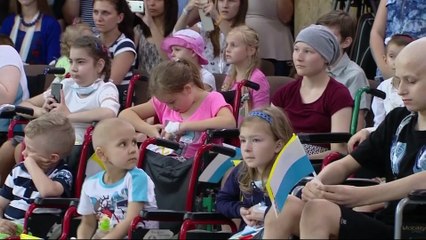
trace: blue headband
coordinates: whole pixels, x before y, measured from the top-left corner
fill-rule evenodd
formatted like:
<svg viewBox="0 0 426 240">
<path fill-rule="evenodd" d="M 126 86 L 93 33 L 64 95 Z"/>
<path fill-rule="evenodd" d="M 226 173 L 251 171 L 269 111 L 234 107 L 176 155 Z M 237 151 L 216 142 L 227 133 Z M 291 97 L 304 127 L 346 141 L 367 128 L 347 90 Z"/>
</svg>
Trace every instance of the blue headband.
<svg viewBox="0 0 426 240">
<path fill-rule="evenodd" d="M 250 116 L 258 117 L 266 121 L 270 124 L 272 124 L 272 117 L 268 114 L 264 112 L 260 111 L 253 111 L 249 113 L 249 117 Z"/>
</svg>

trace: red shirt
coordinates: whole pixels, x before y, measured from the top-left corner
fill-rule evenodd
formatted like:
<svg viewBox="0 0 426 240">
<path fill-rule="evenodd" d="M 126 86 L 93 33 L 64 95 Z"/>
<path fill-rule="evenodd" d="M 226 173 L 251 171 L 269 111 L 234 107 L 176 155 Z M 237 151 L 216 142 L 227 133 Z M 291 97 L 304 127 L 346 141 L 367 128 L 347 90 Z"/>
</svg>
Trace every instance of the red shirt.
<svg viewBox="0 0 426 240">
<path fill-rule="evenodd" d="M 299 133 L 303 132 L 310 133 L 331 132 L 331 118 L 333 114 L 342 109 L 348 107 L 353 107 L 353 100 L 347 87 L 332 78 L 329 81 L 326 88 L 321 96 L 314 102 L 306 104 L 302 102 L 300 91 L 302 80 L 301 78 L 287 84 L 276 92 L 272 98 L 272 104 L 279 107 L 283 108 L 291 122 L 295 132 Z"/>
</svg>

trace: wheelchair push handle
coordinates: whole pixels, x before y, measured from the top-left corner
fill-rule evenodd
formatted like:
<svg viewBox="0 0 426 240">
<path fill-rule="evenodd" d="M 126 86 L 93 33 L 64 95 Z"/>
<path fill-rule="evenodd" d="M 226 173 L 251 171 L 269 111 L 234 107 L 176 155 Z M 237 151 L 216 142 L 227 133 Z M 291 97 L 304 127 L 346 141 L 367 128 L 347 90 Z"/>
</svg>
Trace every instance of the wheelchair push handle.
<svg viewBox="0 0 426 240">
<path fill-rule="evenodd" d="M 260 86 L 259 84 L 249 80 L 245 80 L 241 82 L 242 86 L 243 86 L 256 90 L 256 91 L 259 90 Z"/>
<path fill-rule="evenodd" d="M 233 157 L 237 154 L 236 153 L 235 149 L 232 149 L 224 146 L 218 145 L 213 145 L 210 151 L 222 154 L 228 156 Z"/>
<path fill-rule="evenodd" d="M 34 110 L 31 108 L 21 106 L 17 106 L 9 104 L 4 104 L 0 105 L 0 115 L 8 113 L 16 114 L 19 113 L 28 115 L 32 116 L 34 114 Z"/>
<path fill-rule="evenodd" d="M 231 138 L 238 137 L 239 135 L 239 129 L 237 128 L 233 129 L 213 129 L 207 130 L 208 138 L 208 139 L 227 138 Z"/>
<path fill-rule="evenodd" d="M 45 75 L 50 74 L 65 74 L 66 71 L 65 68 L 57 67 L 46 67 L 44 70 L 43 74 Z"/>
<path fill-rule="evenodd" d="M 158 145 L 175 150 L 178 150 L 180 148 L 180 144 L 177 142 L 164 139 L 158 138 L 156 138 L 155 144 Z"/>
<path fill-rule="evenodd" d="M 384 99 L 386 98 L 386 93 L 378 89 L 369 89 L 365 91 L 367 92 L 365 93 L 367 93 L 379 98 Z"/>
</svg>

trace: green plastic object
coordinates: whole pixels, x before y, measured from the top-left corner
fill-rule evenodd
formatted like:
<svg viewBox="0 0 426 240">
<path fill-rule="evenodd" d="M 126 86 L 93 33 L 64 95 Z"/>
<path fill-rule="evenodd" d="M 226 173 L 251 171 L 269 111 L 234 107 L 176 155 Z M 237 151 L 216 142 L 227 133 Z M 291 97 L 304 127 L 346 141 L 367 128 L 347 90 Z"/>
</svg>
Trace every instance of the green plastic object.
<svg viewBox="0 0 426 240">
<path fill-rule="evenodd" d="M 100 230 L 104 232 L 108 232 L 110 229 L 110 218 L 106 217 L 108 216 L 103 216 L 99 221 L 98 226 L 99 230 Z"/>
<path fill-rule="evenodd" d="M 352 112 L 352 116 L 350 130 L 350 134 L 353 135 L 357 132 L 358 118 L 360 107 L 361 98 L 363 93 L 370 90 L 370 87 L 366 86 L 367 87 L 363 87 L 357 90 L 354 101 L 354 107 Z"/>
</svg>

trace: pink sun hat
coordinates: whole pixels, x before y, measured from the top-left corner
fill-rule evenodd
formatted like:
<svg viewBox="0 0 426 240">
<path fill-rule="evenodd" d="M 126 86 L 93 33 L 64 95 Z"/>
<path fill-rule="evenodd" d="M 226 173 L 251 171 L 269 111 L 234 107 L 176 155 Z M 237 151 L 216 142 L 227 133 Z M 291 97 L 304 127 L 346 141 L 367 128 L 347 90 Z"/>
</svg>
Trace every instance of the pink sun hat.
<svg viewBox="0 0 426 240">
<path fill-rule="evenodd" d="M 209 62 L 203 54 L 204 49 L 205 45 L 204 41 L 201 35 L 197 32 L 193 30 L 189 29 L 184 29 L 176 32 L 170 37 L 165 38 L 161 44 L 161 48 L 168 54 L 169 58 L 171 58 L 172 46 L 180 46 L 185 48 L 190 49 L 198 56 L 199 62 L 202 65 L 207 65 Z"/>
</svg>

